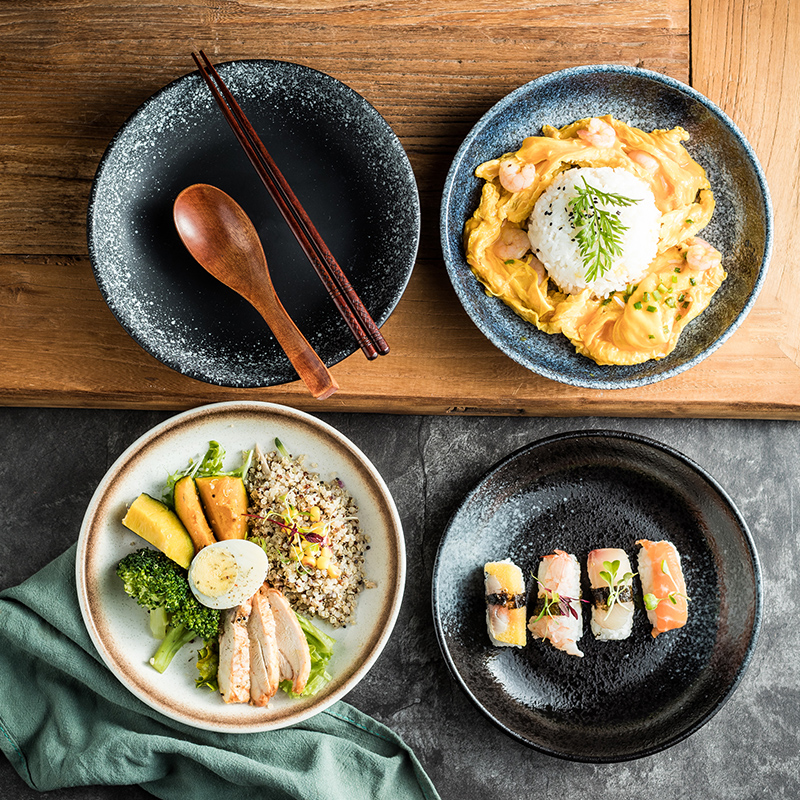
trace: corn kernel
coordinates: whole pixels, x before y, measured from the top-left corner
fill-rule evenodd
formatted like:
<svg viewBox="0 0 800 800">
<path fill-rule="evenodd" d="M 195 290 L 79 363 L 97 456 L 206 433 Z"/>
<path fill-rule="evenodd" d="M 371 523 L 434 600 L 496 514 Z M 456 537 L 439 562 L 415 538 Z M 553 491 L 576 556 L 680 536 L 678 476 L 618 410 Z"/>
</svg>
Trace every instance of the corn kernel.
<svg viewBox="0 0 800 800">
<path fill-rule="evenodd" d="M 326 546 L 322 548 L 320 556 L 316 560 L 316 565 L 317 569 L 324 570 L 328 570 L 332 553 L 329 547 Z"/>
</svg>

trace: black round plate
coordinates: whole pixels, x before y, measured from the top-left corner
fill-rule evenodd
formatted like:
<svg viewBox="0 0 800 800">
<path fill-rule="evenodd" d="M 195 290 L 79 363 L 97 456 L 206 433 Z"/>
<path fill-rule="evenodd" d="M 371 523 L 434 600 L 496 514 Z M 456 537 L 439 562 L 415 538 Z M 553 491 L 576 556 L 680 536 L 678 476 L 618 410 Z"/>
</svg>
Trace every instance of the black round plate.
<svg viewBox="0 0 800 800">
<path fill-rule="evenodd" d="M 260 316 L 247 302 L 206 273 L 185 250 L 173 225 L 172 205 L 181 190 L 194 183 L 209 183 L 229 193 L 249 214 L 261 236 L 273 281 L 287 311 L 326 364 L 331 366 L 357 350 L 357 345 L 235 138 L 199 74 L 195 71 L 172 82 L 146 101 L 121 128 L 108 147 L 97 170 L 88 211 L 89 250 L 98 286 L 117 320 L 144 349 L 165 364 L 181 373 L 214 384 L 235 387 L 271 386 L 297 380 L 297 374 Z M 216 66 L 378 325 L 383 324 L 400 299 L 413 269 L 419 239 L 420 213 L 415 179 L 402 145 L 379 113 L 359 94 L 332 77 L 299 64 L 254 59 Z"/>
<path fill-rule="evenodd" d="M 630 760 L 662 750 L 689 736 L 711 718 L 736 688 L 753 653 L 761 618 L 760 565 L 749 531 L 736 507 L 713 478 L 680 453 L 643 437 L 608 431 L 584 431 L 558 435 L 524 447 L 495 466 L 470 493 L 453 516 L 440 544 L 433 578 L 433 610 L 438 639 L 449 668 L 470 699 L 505 732 L 539 751 L 576 761 L 607 762 Z M 635 568 L 636 539 L 670 539 L 681 553 L 689 598 L 689 620 L 683 628 L 652 638 L 636 577 L 637 608 L 631 638 L 618 642 L 596 642 L 588 626 L 590 607 L 584 604 L 583 659 L 568 655 L 537 639 L 522 648 L 491 646 L 486 632 L 483 569 L 487 561 L 509 558 L 521 567 L 528 583 L 530 610 L 537 586 L 531 576 L 542 557 L 558 547 L 576 555 L 582 566 L 582 596 L 590 596 L 584 565 L 590 549 L 619 546 L 627 551 Z"/>
</svg>

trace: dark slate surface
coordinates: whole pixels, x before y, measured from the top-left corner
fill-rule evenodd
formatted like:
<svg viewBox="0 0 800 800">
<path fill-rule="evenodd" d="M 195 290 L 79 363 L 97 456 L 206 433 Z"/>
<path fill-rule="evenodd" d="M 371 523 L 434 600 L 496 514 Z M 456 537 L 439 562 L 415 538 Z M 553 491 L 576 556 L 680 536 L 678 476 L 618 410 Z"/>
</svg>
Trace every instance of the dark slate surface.
<svg viewBox="0 0 800 800">
<path fill-rule="evenodd" d="M 521 799 L 537 795 L 552 800 L 581 797 L 642 799 L 800 797 L 800 682 L 797 563 L 800 558 L 800 522 L 794 518 L 800 467 L 800 423 L 777 421 L 469 418 L 326 414 L 321 416 L 348 436 L 371 458 L 392 489 L 405 527 L 408 556 L 408 581 L 399 621 L 389 645 L 368 676 L 346 700 L 395 729 L 415 750 L 445 800 Z M 441 532 L 464 494 L 502 457 L 535 439 L 565 431 L 592 427 L 641 433 L 681 451 L 713 475 L 738 506 L 749 526 L 760 555 L 764 585 L 764 618 L 755 656 L 737 691 L 715 717 L 690 738 L 659 754 L 623 764 L 570 763 L 534 752 L 497 731 L 470 703 L 451 679 L 438 648 L 432 622 L 430 598 L 432 568 Z M 136 437 L 171 414 L 160 412 L 0 409 L 0 588 L 22 581 L 75 541 L 86 505 L 107 468 Z M 40 793 L 26 786 L 6 760 L 0 760 L 0 796 L 5 800 L 140 800 L 152 796 L 137 787 L 92 787 Z"/>
</svg>

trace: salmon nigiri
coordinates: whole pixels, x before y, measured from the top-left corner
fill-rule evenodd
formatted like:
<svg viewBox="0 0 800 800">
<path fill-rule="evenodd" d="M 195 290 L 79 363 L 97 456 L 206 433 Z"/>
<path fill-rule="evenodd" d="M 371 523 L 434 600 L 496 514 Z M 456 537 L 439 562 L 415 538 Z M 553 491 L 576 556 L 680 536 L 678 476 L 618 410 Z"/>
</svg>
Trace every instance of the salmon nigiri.
<svg viewBox="0 0 800 800">
<path fill-rule="evenodd" d="M 624 550 L 616 548 L 603 548 L 590 551 L 587 560 L 587 572 L 592 590 L 593 600 L 591 623 L 591 629 L 596 639 L 603 641 L 620 640 L 630 637 L 634 613 L 632 586 L 633 575 L 629 559 Z"/>
<path fill-rule="evenodd" d="M 678 551 L 672 543 L 664 540 L 656 542 L 638 539 L 637 543 L 641 548 L 638 555 L 638 571 L 642 585 L 645 606 L 652 628 L 652 636 L 684 626 L 688 618 L 688 599 Z"/>
<path fill-rule="evenodd" d="M 556 549 L 553 554 L 544 557 L 539 565 L 537 578 L 538 588 L 538 602 L 527 627 L 535 638 L 549 640 L 553 646 L 571 655 L 582 657 L 583 653 L 576 644 L 583 634 L 583 626 L 580 602 L 580 568 L 575 556 Z"/>
</svg>

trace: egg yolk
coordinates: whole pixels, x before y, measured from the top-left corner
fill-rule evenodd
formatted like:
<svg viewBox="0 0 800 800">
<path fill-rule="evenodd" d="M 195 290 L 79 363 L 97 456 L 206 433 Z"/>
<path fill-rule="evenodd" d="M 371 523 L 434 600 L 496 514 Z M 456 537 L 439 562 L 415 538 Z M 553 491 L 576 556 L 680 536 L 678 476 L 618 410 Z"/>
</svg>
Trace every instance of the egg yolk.
<svg viewBox="0 0 800 800">
<path fill-rule="evenodd" d="M 222 596 L 232 588 L 238 575 L 238 565 L 236 559 L 225 550 L 213 548 L 204 548 L 196 557 L 193 566 L 193 578 L 197 590 L 206 596 L 216 598 Z"/>
</svg>

